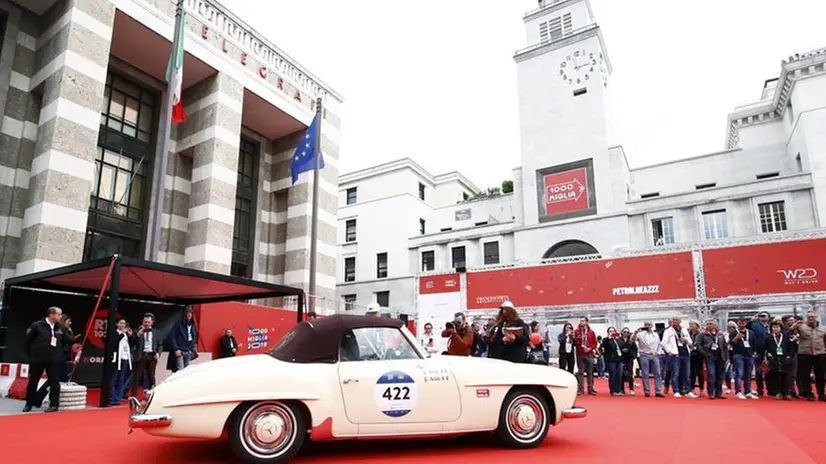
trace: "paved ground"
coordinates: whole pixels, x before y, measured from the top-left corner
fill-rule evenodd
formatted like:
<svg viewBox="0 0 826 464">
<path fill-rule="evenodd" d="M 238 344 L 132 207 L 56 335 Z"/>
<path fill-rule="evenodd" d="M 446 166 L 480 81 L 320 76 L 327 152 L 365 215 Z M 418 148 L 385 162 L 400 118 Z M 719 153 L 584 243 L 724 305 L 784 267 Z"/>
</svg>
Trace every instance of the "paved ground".
<svg viewBox="0 0 826 464">
<path fill-rule="evenodd" d="M 5 398 L 0 398 L 0 416 L 4 416 L 16 414 L 22 414 L 22 410 L 25 405 L 25 401 L 18 400 Z M 43 410 L 35 409 L 34 408 L 33 413 L 36 411 L 40 412 Z"/>
</svg>

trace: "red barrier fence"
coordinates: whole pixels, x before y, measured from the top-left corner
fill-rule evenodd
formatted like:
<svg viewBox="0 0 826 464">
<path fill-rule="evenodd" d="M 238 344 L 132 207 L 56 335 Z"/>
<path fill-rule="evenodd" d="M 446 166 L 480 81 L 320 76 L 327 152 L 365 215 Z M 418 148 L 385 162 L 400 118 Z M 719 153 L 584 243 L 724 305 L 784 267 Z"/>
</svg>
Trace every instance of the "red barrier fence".
<svg viewBox="0 0 826 464">
<path fill-rule="evenodd" d="M 819 277 L 819 270 L 826 264 L 826 239 L 807 240 L 743 246 L 706 250 L 702 251 L 704 272 L 707 296 L 711 298 L 735 296 L 811 292 L 819 292 L 826 291 L 826 281 Z"/>
<path fill-rule="evenodd" d="M 696 292 L 692 256 L 690 252 L 599 260 L 474 272 L 467 273 L 467 309 L 486 309 L 495 307 L 504 300 L 510 300 L 518 307 L 530 307 L 617 303 L 623 302 L 692 299 L 696 298 Z"/>
</svg>

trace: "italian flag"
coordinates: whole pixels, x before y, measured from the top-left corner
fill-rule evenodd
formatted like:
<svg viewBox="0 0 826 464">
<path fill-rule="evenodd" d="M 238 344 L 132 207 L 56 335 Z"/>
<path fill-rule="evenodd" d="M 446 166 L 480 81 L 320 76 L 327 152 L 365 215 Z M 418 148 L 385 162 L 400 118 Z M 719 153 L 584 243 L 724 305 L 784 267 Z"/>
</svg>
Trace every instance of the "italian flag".
<svg viewBox="0 0 826 464">
<path fill-rule="evenodd" d="M 167 80 L 171 85 L 172 96 L 171 94 L 173 107 L 171 117 L 174 124 L 180 124 L 186 120 L 186 116 L 182 100 L 182 84 L 183 76 L 184 50 L 185 16 L 184 18 L 183 13 L 177 25 L 178 29 L 177 34 L 178 39 L 177 43 L 173 43 L 173 49 L 169 61 L 166 76 Z"/>
</svg>

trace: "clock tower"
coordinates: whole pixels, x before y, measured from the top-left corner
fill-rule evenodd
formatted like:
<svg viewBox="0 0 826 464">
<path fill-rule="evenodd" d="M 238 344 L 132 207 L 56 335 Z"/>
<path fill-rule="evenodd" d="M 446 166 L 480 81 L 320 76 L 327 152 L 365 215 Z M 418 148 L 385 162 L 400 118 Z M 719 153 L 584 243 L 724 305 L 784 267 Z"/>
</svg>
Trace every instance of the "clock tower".
<svg viewBox="0 0 826 464">
<path fill-rule="evenodd" d="M 524 16 L 529 47 L 517 52 L 514 58 L 517 66 L 522 154 L 521 171 L 518 176 L 522 193 L 522 223 L 527 226 L 619 211 L 625 208 L 624 183 L 609 155 L 609 127 L 608 96 L 610 85 L 611 66 L 599 27 L 595 20 L 588 0 L 539 0 L 539 8 Z"/>
</svg>

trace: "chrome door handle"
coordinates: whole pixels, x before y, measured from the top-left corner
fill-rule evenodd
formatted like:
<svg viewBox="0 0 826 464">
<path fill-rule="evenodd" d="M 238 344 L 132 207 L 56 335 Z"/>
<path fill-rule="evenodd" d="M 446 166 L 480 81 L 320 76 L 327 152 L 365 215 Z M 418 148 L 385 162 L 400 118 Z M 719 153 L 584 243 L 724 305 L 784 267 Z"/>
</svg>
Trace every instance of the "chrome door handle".
<svg viewBox="0 0 826 464">
<path fill-rule="evenodd" d="M 345 378 L 342 383 L 346 385 L 352 383 L 358 383 L 358 381 L 357 379 L 349 378 Z"/>
</svg>

